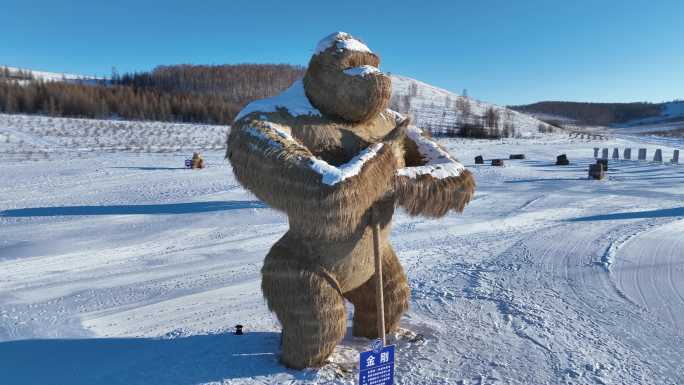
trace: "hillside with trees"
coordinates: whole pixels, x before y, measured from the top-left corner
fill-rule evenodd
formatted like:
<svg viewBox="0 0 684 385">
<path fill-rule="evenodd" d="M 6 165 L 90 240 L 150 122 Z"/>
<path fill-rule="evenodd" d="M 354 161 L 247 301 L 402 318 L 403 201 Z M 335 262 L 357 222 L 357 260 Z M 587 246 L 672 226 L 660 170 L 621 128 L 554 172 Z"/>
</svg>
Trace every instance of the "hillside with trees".
<svg viewBox="0 0 684 385">
<path fill-rule="evenodd" d="M 544 119 L 551 120 L 555 117 L 573 120 L 578 124 L 591 125 L 603 125 L 605 126 L 618 123 L 624 123 L 633 120 L 646 118 L 659 115 L 662 111 L 662 104 L 642 102 L 630 103 L 595 103 L 575 102 L 553 101 L 545 101 L 527 105 L 509 106 L 509 108 L 528 114 L 540 114 L 547 115 Z"/>
<path fill-rule="evenodd" d="M 391 73 L 392 83 L 392 91 L 391 108 L 401 113 L 412 116 L 415 124 L 430 131 L 434 136 L 479 138 L 490 139 L 531 136 L 558 131 L 559 129 L 530 116 L 516 111 L 472 98 L 464 91 L 462 95 L 458 95 L 447 90 L 432 86 L 414 79 Z"/>
<path fill-rule="evenodd" d="M 285 89 L 296 79 L 303 76 L 304 68 L 298 66 L 265 64 L 242 64 L 236 65 L 204 66 L 182 65 L 157 67 L 153 71 L 120 75 L 114 71 L 109 81 L 87 82 L 68 82 L 31 80 L 30 73 L 0 71 L 0 113 L 21 113 L 90 118 L 118 118 L 138 120 L 172 121 L 214 124 L 230 124 L 241 108 L 250 101 L 275 95 Z"/>
<path fill-rule="evenodd" d="M 128 73 L 120 74 L 114 69 L 109 79 L 67 77 L 52 72 L 48 79 L 31 71 L 0 70 L 0 112 L 84 118 L 140 120 L 230 125 L 238 112 L 249 102 L 278 94 L 304 75 L 305 67 L 282 64 L 240 64 L 236 65 L 181 65 L 159 66 L 148 72 Z M 491 139 L 541 133 L 553 131 L 552 127 L 533 118 L 508 109 L 449 92 L 406 77 L 391 74 L 393 85 L 391 108 L 414 117 L 417 124 L 438 136 L 459 136 Z"/>
</svg>

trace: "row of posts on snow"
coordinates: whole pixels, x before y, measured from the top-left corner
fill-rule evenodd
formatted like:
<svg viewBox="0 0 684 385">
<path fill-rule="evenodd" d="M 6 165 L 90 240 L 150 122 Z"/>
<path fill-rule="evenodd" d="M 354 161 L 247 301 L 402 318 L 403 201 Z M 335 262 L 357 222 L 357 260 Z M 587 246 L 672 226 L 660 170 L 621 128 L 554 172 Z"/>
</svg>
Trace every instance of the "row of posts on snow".
<svg viewBox="0 0 684 385">
<path fill-rule="evenodd" d="M 589 166 L 589 178 L 601 180 L 601 179 L 605 178 L 605 173 L 608 169 L 609 152 L 609 148 L 602 148 L 594 147 L 594 158 L 597 160 L 595 164 Z M 640 161 L 647 161 L 647 148 L 639 148 L 638 150 L 637 159 Z M 661 163 L 663 162 L 663 155 L 661 149 L 656 149 L 653 159 L 654 162 Z M 625 148 L 624 150 L 622 159 L 627 160 L 632 160 L 632 148 Z M 679 164 L 679 150 L 675 149 L 672 157 L 670 161 L 671 164 Z M 620 152 L 618 148 L 614 148 L 611 159 L 616 160 L 620 160 Z M 599 155 L 599 151 L 601 151 L 600 158 Z"/>
<path fill-rule="evenodd" d="M 589 165 L 589 178 L 601 180 L 605 178 L 605 174 L 608 170 L 609 148 L 594 148 L 594 157 L 597 163 Z M 565 166 L 570 164 L 566 154 L 560 154 L 556 160 L 556 165 Z M 638 160 L 643 161 L 647 160 L 647 148 L 640 148 L 638 151 Z M 654 162 L 663 163 L 662 149 L 657 149 L 653 158 Z M 627 160 L 632 160 L 632 148 L 625 148 L 623 154 L 622 159 Z M 675 149 L 672 157 L 670 161 L 671 164 L 679 164 L 679 150 Z M 504 159 L 491 159 L 491 165 L 500 167 L 504 166 Z M 612 154 L 612 160 L 621 160 L 619 148 L 614 148 Z M 508 157 L 511 160 L 525 159 L 525 154 L 512 154 Z M 480 155 L 475 157 L 475 164 L 484 164 L 484 157 Z M 599 158 L 600 150 L 601 153 Z"/>
<path fill-rule="evenodd" d="M 566 154 L 562 154 L 556 157 L 556 165 L 563 165 L 561 166 L 569 165 L 569 161 Z M 504 167 L 504 159 L 497 158 L 491 160 L 491 165 L 497 167 Z M 512 154 L 509 156 L 509 160 L 522 160 L 526 159 L 525 154 Z M 475 157 L 475 164 L 484 164 L 484 160 L 483 156 L 479 155 Z"/>
</svg>

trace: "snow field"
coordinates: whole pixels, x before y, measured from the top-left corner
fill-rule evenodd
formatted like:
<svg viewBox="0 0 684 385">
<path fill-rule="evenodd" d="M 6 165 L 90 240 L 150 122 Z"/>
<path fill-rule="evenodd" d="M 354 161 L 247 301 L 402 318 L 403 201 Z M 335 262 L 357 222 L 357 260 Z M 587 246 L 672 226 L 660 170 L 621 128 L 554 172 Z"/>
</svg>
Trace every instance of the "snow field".
<svg viewBox="0 0 684 385">
<path fill-rule="evenodd" d="M 69 123 L 89 142 L 82 120 L 64 120 L 64 134 L 42 135 L 59 129 L 46 119 L 0 115 L 0 119 L 19 118 L 17 122 L 0 124 L 0 133 L 10 132 L 29 144 L 64 149 L 61 156 L 31 161 L 16 158 L 0 167 L 0 340 L 0 370 L 4 384 L 191 384 L 355 384 L 358 351 L 367 349 L 370 341 L 346 336 L 327 365 L 318 370 L 290 371 L 278 364 L 279 326 L 261 298 L 259 269 L 269 248 L 287 229 L 287 219 L 255 199 L 237 183 L 220 149 L 203 151 L 207 169 L 184 170 L 183 161 L 193 150 L 147 153 L 94 151 L 79 159 L 63 138 L 70 137 Z M 594 147 L 662 148 L 667 160 L 674 143 L 624 135 L 600 141 L 555 134 L 531 138 L 494 141 L 454 139 L 438 140 L 477 177 L 477 195 L 462 215 L 451 214 L 439 220 L 409 217 L 398 209 L 391 238 L 408 276 L 412 293 L 411 308 L 402 321 L 403 333 L 390 339 L 397 343 L 397 384 L 676 384 L 684 382 L 684 302 L 682 241 L 684 166 L 634 161 L 611 161 L 606 181 L 587 180 Z M 504 168 L 474 165 L 474 156 L 507 159 L 511 153 L 525 153 L 527 160 L 507 160 Z M 180 136 L 205 135 L 193 125 L 177 125 Z M 567 153 L 570 166 L 554 166 L 556 154 Z M 240 338 L 230 333 L 237 323 L 245 325 L 246 334 Z M 106 136 L 126 147 L 127 136 Z M 206 130 L 208 144 L 219 131 Z M 13 140 L 2 149 L 16 150 L 18 143 Z"/>
<path fill-rule="evenodd" d="M 5 161 L 42 160 L 61 156 L 65 154 L 85 156 L 90 152 L 165 152 L 187 151 L 225 148 L 225 142 L 228 128 L 224 126 L 154 122 L 61 118 L 37 116 L 0 114 L 0 159 Z"/>
</svg>

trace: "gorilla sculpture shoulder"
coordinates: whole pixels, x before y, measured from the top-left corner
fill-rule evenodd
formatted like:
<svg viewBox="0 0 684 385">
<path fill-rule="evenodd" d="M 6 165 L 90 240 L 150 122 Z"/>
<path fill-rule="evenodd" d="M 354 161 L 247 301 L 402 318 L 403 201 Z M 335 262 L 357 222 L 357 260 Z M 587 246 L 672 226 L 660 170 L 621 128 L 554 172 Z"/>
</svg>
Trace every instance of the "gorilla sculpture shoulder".
<svg viewBox="0 0 684 385">
<path fill-rule="evenodd" d="M 276 313 L 283 329 L 281 362 L 290 367 L 299 368 L 321 366 L 344 335 L 346 327 L 345 298 L 354 304 L 353 335 L 377 338 L 374 288 L 374 272 L 371 211 L 374 206 L 379 217 L 383 272 L 386 331 L 395 330 L 402 315 L 408 308 L 409 290 L 406 276 L 389 242 L 390 225 L 396 203 L 403 206 L 410 215 L 444 216 L 449 210 L 462 211 L 474 193 L 475 183 L 471 174 L 435 142 L 401 115 L 387 108 L 391 93 L 391 79 L 378 69 L 379 57 L 351 35 L 339 32 L 322 39 L 311 60 L 303 81 L 298 81 L 280 95 L 251 103 L 239 113 L 229 134 L 227 155 L 239 182 L 270 206 L 288 214 L 290 229 L 268 252 L 262 270 L 262 290 L 270 310 Z"/>
</svg>

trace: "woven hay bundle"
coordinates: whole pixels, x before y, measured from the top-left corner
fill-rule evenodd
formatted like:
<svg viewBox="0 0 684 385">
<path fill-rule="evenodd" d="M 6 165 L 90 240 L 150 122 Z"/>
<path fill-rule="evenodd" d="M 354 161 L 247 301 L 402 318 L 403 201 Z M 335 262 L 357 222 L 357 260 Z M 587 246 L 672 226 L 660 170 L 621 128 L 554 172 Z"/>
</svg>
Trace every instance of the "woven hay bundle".
<svg viewBox="0 0 684 385">
<path fill-rule="evenodd" d="M 451 210 L 462 212 L 466 204 L 472 199 L 475 189 L 475 179 L 468 170 L 464 170 L 459 176 L 440 179 L 435 178 L 429 175 L 422 175 L 412 178 L 401 176 L 397 177 L 395 186 L 396 190 L 397 202 L 406 210 L 409 215 L 421 215 L 429 217 L 441 217 L 445 215 Z"/>
<path fill-rule="evenodd" d="M 262 290 L 269 309 L 275 313 L 283 328 L 281 361 L 289 367 L 300 369 L 323 365 L 345 333 L 347 313 L 345 298 L 354 304 L 353 335 L 377 338 L 373 242 L 374 221 L 378 222 L 383 274 L 386 331 L 397 329 L 402 315 L 408 308 L 410 292 L 406 275 L 390 244 L 391 221 L 397 203 L 405 207 L 410 215 L 442 216 L 450 210 L 460 211 L 472 197 L 475 185 L 473 177 L 432 140 L 413 136 L 416 132 L 408 130 L 409 120 L 386 109 L 390 96 L 390 79 L 378 71 L 379 58 L 348 34 L 336 33 L 323 40 L 312 59 L 303 82 L 292 86 L 283 98 L 258 104 L 258 108 L 247 108 L 230 130 L 227 152 L 236 179 L 259 199 L 288 215 L 290 229 L 269 251 L 262 268 Z M 443 166 L 454 172 L 444 177 L 444 173 L 404 176 L 398 171 L 435 161 L 434 154 L 424 150 L 429 147 L 443 155 L 440 159 L 454 161 Z"/>
<path fill-rule="evenodd" d="M 322 366 L 337 344 L 343 337 L 346 330 L 346 309 L 342 295 L 322 276 L 313 270 L 301 253 L 293 250 L 287 235 L 274 245 L 266 257 L 262 270 L 262 290 L 269 309 L 275 313 L 283 327 L 281 360 L 286 366 L 297 369 Z"/>
<path fill-rule="evenodd" d="M 397 204 L 403 207 L 409 215 L 415 216 L 420 215 L 431 217 L 442 217 L 452 210 L 460 213 L 473 197 L 476 185 L 473 175 L 467 170 L 462 170 L 460 174 L 443 178 L 439 178 L 429 174 L 418 175 L 414 177 L 396 175 L 394 187 Z M 411 140 L 405 140 L 404 144 L 405 154 L 405 167 L 414 167 L 426 164 L 426 160 L 415 142 Z M 436 146 L 446 152 L 441 145 L 435 143 Z M 422 132 L 423 136 L 429 137 L 429 133 Z"/>
<path fill-rule="evenodd" d="M 388 107 L 391 95 L 391 79 L 382 72 L 376 71 L 359 75 L 351 75 L 343 72 L 348 69 L 364 66 L 378 67 L 380 60 L 374 53 L 347 49 L 338 49 L 336 44 L 332 44 L 329 48 L 312 56 L 304 80 L 304 85 L 307 97 L 315 107 L 325 114 L 351 122 L 361 122 L 366 121 L 376 116 Z M 354 39 L 349 35 L 341 35 L 339 39 Z"/>
<path fill-rule="evenodd" d="M 194 169 L 203 169 L 204 167 L 204 161 L 200 154 L 196 152 L 193 155 L 191 162 L 191 168 Z"/>
<path fill-rule="evenodd" d="M 401 316 L 408 310 L 410 291 L 405 273 L 391 245 L 387 244 L 387 246 L 383 251 L 383 279 L 385 322 L 385 329 L 392 332 L 398 328 Z M 378 338 L 376 304 L 376 298 L 368 293 L 374 293 L 376 282 L 376 276 L 374 275 L 366 283 L 351 291 L 345 293 L 344 295 L 354 306 L 353 331 L 354 336 L 370 338 Z"/>
<path fill-rule="evenodd" d="M 270 206 L 288 214 L 291 229 L 307 237 L 330 241 L 348 238 L 361 227 L 367 226 L 370 207 L 392 189 L 395 170 L 400 167 L 399 160 L 403 155 L 401 145 L 383 147 L 374 158 L 365 164 L 360 174 L 333 186 L 321 185 L 321 176 L 310 168 L 308 158 L 314 155 L 322 155 L 321 150 L 331 153 L 334 159 L 337 152 L 331 149 L 333 141 L 328 134 L 323 142 L 319 136 L 327 130 L 317 130 L 314 120 L 325 125 L 327 118 L 314 118 L 304 119 L 304 126 L 290 120 L 291 126 L 285 126 L 286 118 L 279 119 L 279 113 L 268 115 L 270 120 L 283 122 L 282 127 L 294 133 L 301 133 L 301 137 L 310 143 L 331 146 L 321 149 L 292 142 L 284 143 L 282 147 L 273 147 L 264 141 L 254 141 L 253 137 L 243 132 L 249 128 L 263 128 L 266 133 L 269 125 L 275 124 L 242 118 L 231 130 L 228 145 L 228 154 L 237 180 Z M 389 130 L 395 123 L 378 116 L 375 123 L 368 123 L 370 128 Z M 349 135 L 343 132 L 337 139 L 340 148 L 348 145 Z M 340 154 L 340 161 L 344 161 L 345 154 Z M 356 144 L 362 146 L 365 142 L 361 140 Z M 273 134 L 272 141 L 279 139 Z"/>
</svg>

